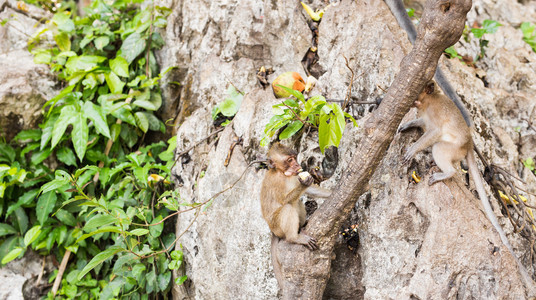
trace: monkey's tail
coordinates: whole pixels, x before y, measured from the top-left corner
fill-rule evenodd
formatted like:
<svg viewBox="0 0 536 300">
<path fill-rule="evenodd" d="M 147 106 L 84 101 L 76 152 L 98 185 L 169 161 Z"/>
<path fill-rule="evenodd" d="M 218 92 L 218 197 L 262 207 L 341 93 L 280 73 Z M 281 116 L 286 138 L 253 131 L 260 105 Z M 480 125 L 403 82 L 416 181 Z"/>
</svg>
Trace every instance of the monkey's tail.
<svg viewBox="0 0 536 300">
<path fill-rule="evenodd" d="M 277 252 L 277 245 L 280 240 L 276 235 L 272 233 L 271 246 L 271 256 L 273 267 L 274 273 L 280 289 L 282 288 L 283 280 L 282 275 L 281 266 L 276 254 Z"/>
<path fill-rule="evenodd" d="M 528 288 L 530 294 L 534 295 L 536 292 L 536 287 L 533 280 L 531 278 L 525 268 L 514 253 L 513 248 L 509 242 L 504 231 L 502 229 L 495 214 L 494 213 L 484 187 L 484 182 L 483 178 L 478 169 L 476 162 L 475 156 L 473 150 L 468 151 L 467 160 L 468 165 L 470 174 L 474 181 L 478 194 L 480 198 L 486 214 L 488 218 L 492 224 L 499 234 L 502 241 L 505 246 L 506 246 L 516 262 L 526 287 Z"/>
</svg>

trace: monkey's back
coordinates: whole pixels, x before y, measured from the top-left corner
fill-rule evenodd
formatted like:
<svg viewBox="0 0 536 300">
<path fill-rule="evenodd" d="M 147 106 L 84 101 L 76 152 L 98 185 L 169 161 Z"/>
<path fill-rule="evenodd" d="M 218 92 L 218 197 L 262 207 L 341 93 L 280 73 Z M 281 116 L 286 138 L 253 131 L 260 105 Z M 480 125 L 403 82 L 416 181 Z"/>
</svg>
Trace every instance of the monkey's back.
<svg viewBox="0 0 536 300">
<path fill-rule="evenodd" d="M 441 141 L 455 144 L 467 150 L 472 149 L 472 143 L 471 130 L 467 125 L 461 113 L 454 103 L 449 98 L 444 95 L 438 93 L 433 95 L 429 95 L 426 100 L 428 102 L 425 106 L 427 118 L 425 122 L 428 131 L 432 127 L 439 128 L 441 131 Z"/>
</svg>

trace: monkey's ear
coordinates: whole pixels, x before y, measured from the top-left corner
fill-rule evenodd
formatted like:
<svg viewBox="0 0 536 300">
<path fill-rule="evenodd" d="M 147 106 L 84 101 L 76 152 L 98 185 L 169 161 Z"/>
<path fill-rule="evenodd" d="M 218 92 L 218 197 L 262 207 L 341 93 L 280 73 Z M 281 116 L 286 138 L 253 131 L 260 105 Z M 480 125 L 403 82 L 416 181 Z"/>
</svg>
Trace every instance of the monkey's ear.
<svg viewBox="0 0 536 300">
<path fill-rule="evenodd" d="M 266 165 L 267 165 L 269 169 L 273 169 L 275 168 L 275 164 L 273 160 L 268 158 L 266 161 Z"/>
<path fill-rule="evenodd" d="M 435 83 L 432 81 L 431 81 L 427 83 L 424 89 L 424 90 L 426 93 L 427 94 L 433 94 L 435 89 Z"/>
</svg>

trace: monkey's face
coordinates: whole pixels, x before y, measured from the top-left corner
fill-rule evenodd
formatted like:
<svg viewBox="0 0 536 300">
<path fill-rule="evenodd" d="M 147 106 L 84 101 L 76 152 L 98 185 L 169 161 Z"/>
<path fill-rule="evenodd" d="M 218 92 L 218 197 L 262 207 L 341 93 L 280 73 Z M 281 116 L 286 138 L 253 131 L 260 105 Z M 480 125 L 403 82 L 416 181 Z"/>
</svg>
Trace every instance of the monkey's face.
<svg viewBox="0 0 536 300">
<path fill-rule="evenodd" d="M 288 156 L 284 161 L 284 174 L 289 177 L 298 175 L 301 170 L 301 166 L 298 164 L 295 156 Z"/>
</svg>

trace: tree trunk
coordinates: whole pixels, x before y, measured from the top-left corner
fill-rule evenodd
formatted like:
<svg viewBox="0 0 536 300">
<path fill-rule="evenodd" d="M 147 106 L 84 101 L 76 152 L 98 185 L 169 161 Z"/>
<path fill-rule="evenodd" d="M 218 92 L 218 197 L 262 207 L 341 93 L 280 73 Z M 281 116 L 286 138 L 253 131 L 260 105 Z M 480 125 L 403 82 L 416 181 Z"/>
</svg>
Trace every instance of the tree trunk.
<svg viewBox="0 0 536 300">
<path fill-rule="evenodd" d="M 363 129 L 366 137 L 361 142 L 332 197 L 328 200 L 313 214 L 304 230 L 318 239 L 320 248 L 316 251 L 308 251 L 303 246 L 280 241 L 275 249 L 275 254 L 281 264 L 283 281 L 280 285 L 284 299 L 321 299 L 329 277 L 332 253 L 341 222 L 347 219 L 359 196 L 364 193 L 368 182 L 386 152 L 403 117 L 408 111 L 426 82 L 433 77 L 439 58 L 444 50 L 458 41 L 463 31 L 466 15 L 472 4 L 472 0 L 427 0 L 418 31 L 417 38 L 412 50 L 403 60 L 399 72 L 378 109 L 371 116 Z"/>
</svg>

